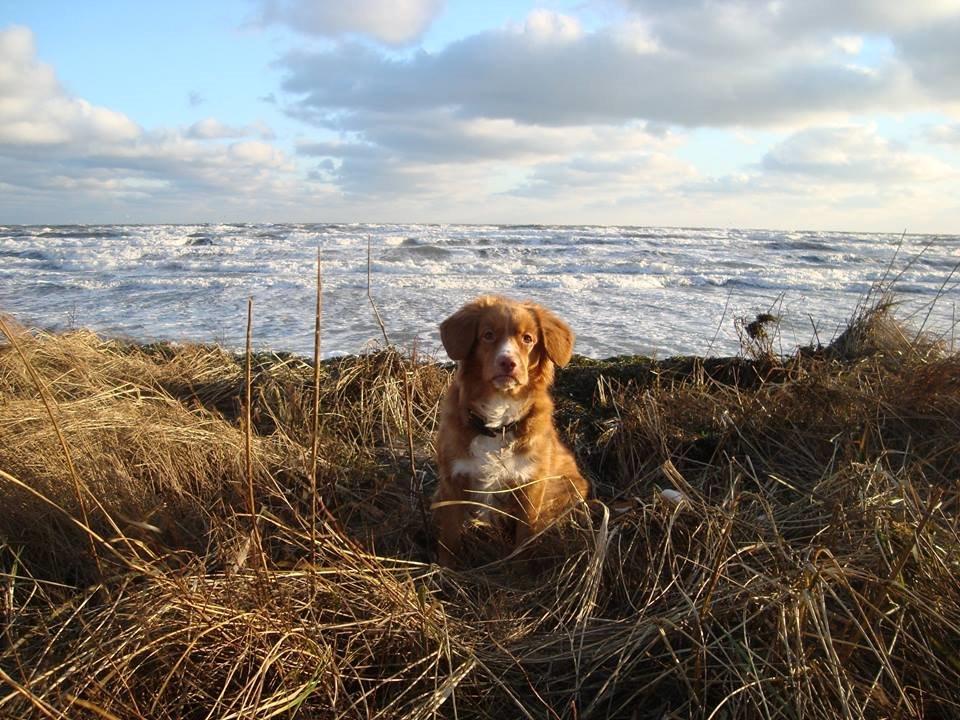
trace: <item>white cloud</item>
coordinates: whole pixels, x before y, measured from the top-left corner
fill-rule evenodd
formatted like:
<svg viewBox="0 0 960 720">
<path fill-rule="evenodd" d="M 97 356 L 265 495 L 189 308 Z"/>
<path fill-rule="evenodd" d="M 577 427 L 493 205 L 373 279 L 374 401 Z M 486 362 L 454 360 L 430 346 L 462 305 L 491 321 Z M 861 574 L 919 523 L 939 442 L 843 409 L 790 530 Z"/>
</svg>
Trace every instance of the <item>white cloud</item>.
<svg viewBox="0 0 960 720">
<path fill-rule="evenodd" d="M 876 33 L 894 33 L 930 26 L 948 18 L 955 17 L 960 10 L 960 4 L 955 0 L 925 0 L 913 3 L 896 0 L 845 0 L 841 3 L 834 0 L 793 0 L 782 4 L 783 10 L 778 19 L 781 32 L 804 30 L 815 31 L 832 29 Z"/>
<path fill-rule="evenodd" d="M 400 46 L 408 44 L 422 35 L 443 8 L 445 0 L 261 0 L 261 22 L 265 24 L 283 24 L 302 34 L 326 37 L 338 37 L 351 34 L 367 35 L 389 45 Z"/>
<path fill-rule="evenodd" d="M 636 54 L 656 53 L 664 50 L 647 23 L 639 20 L 630 20 L 618 25 L 611 30 L 612 36 L 629 52 Z"/>
<path fill-rule="evenodd" d="M 349 41 L 320 51 L 292 53 L 282 60 L 287 110 L 294 116 L 339 135 L 340 141 L 301 146 L 300 153 L 320 157 L 316 175 L 359 198 L 448 198 L 466 186 L 478 192 L 497 186 L 497 204 L 574 219 L 608 212 L 607 222 L 652 209 L 712 223 L 729 213 L 727 224 L 759 224 L 766 213 L 750 205 L 774 198 L 814 225 L 811 209 L 820 203 L 837 217 L 872 201 L 883 204 L 886 214 L 872 213 L 872 222 L 924 205 L 935 218 L 955 205 L 948 189 L 957 186 L 957 171 L 947 163 L 900 146 L 855 120 L 872 114 L 941 109 L 938 91 L 916 74 L 924 61 L 952 69 L 946 39 L 935 57 L 908 54 L 905 43 L 911 38 L 940 37 L 960 13 L 960 1 L 936 0 L 907 12 L 899 1 L 757 0 L 648 0 L 631 3 L 627 20 L 589 32 L 577 20 L 546 10 L 533 11 L 524 21 L 465 37 L 436 52 L 421 52 L 401 58 Z M 759 164 L 726 177 L 710 177 L 676 154 L 686 128 L 724 128 L 732 140 L 765 136 L 770 147 Z M 924 188 L 926 201 L 917 201 L 917 188 Z"/>
<path fill-rule="evenodd" d="M 643 124 L 620 127 L 591 126 L 569 127 L 545 127 L 523 124 L 509 119 L 463 118 L 448 109 L 398 115 L 387 113 L 362 113 L 343 116 L 339 128 L 349 140 L 303 143 L 297 149 L 302 156 L 324 158 L 318 171 L 350 194 L 373 196 L 400 195 L 450 195 L 454 190 L 449 177 L 471 173 L 484 178 L 487 191 L 506 192 L 523 182 L 522 194 L 532 196 L 534 184 L 539 197 L 548 194 L 539 178 L 549 165 L 555 171 L 569 161 L 581 163 L 591 161 L 646 165 L 651 155 L 661 157 L 680 142 L 672 133 L 651 133 Z M 610 184 L 616 176 L 592 176 L 597 190 Z M 464 183 L 456 178 L 453 184 L 460 188 Z"/>
<path fill-rule="evenodd" d="M 0 210 L 114 202 L 121 208 L 149 208 L 179 219 L 201 217 L 289 219 L 576 222 L 863 227 L 953 227 L 960 187 L 950 151 L 936 158 L 892 141 L 862 119 L 880 114 L 941 113 L 960 96 L 960 0 L 936 0 L 912 5 L 892 0 L 637 0 L 611 14 L 617 23 L 597 29 L 581 6 L 565 14 L 542 8 L 502 27 L 479 31 L 434 51 L 394 52 L 418 39 L 443 9 L 442 0 L 330 2 L 258 0 L 263 22 L 286 25 L 315 41 L 279 60 L 283 91 L 261 98 L 317 129 L 314 142 L 299 137 L 295 159 L 271 144 L 274 134 L 265 124 L 209 117 L 179 128 L 146 130 L 113 109 L 95 107 L 62 89 L 52 68 L 38 62 L 28 29 L 0 34 Z M 949 124 L 927 130 L 924 139 L 957 147 L 958 129 Z M 715 178 L 695 164 L 705 157 L 703 165 L 735 170 Z"/>
<path fill-rule="evenodd" d="M 915 186 L 926 183 L 936 183 L 951 178 L 956 179 L 960 173 L 945 163 L 935 158 L 914 153 L 880 136 L 874 127 L 854 126 L 812 128 L 793 134 L 770 150 L 763 159 L 761 166 L 765 172 L 772 175 L 809 179 L 819 183 L 854 183 L 861 186 Z"/>
<path fill-rule="evenodd" d="M 859 54 L 868 38 L 888 43 L 893 47 L 893 67 L 874 69 L 899 74 L 900 91 L 908 81 L 916 92 L 912 94 L 890 93 L 889 102 L 876 104 L 865 109 L 893 109 L 894 105 L 908 100 L 914 104 L 944 98 L 960 100 L 960 45 L 955 41 L 960 35 L 960 0 L 924 0 L 920 3 L 900 0 L 825 0 L 676 0 L 624 0 L 625 4 L 647 23 L 660 44 L 681 51 L 696 51 L 705 64 L 724 56 L 731 61 L 752 59 L 773 66 L 786 60 L 800 67 L 832 45 L 849 54 Z"/>
<path fill-rule="evenodd" d="M 215 118 L 210 117 L 196 122 L 187 129 L 186 134 L 187 138 L 200 139 L 219 139 L 244 137 L 248 134 L 245 129 L 227 126 Z"/>
<path fill-rule="evenodd" d="M 33 35 L 29 29 L 15 26 L 0 31 L 0 143 L 23 145 L 50 145 L 82 140 L 88 142 L 104 141 L 108 142 L 132 140 L 140 134 L 138 126 L 124 115 L 67 95 L 60 86 L 52 68 L 36 61 Z"/>
<path fill-rule="evenodd" d="M 407 59 L 394 59 L 362 45 L 348 43 L 322 51 L 292 53 L 280 62 L 286 73 L 284 88 L 293 97 L 292 112 L 319 125 L 348 112 L 402 113 L 452 107 L 465 117 L 509 118 L 523 124 L 550 125 L 615 124 L 639 119 L 688 126 L 780 126 L 840 117 L 849 113 L 901 108 L 922 99 L 909 68 L 892 61 L 864 70 L 834 53 L 833 32 L 814 43 L 805 37 L 794 40 L 776 35 L 769 27 L 748 23 L 739 4 L 735 3 L 695 22 L 656 21 L 631 25 L 637 32 L 618 26 L 587 33 L 542 10 L 523 26 L 483 32 L 456 42 L 435 53 L 421 52 Z"/>
<path fill-rule="evenodd" d="M 958 0 L 926 0 L 910 4 L 901 0 L 757 0 L 623 0 L 626 6 L 641 16 L 654 19 L 662 26 L 673 30 L 695 18 L 702 21 L 698 29 L 715 31 L 725 26 L 734 31 L 737 24 L 743 24 L 742 30 L 752 27 L 752 33 L 767 33 L 785 39 L 814 34 L 861 33 L 886 33 L 906 31 L 934 24 L 944 19 L 954 17 L 960 10 Z"/>
<path fill-rule="evenodd" d="M 523 183 L 511 191 L 512 195 L 549 199 L 590 206 L 617 206 L 643 198 L 647 200 L 658 199 L 674 192 L 675 188 L 698 177 L 696 170 L 688 163 L 658 149 L 647 152 L 606 152 L 580 153 L 563 160 L 538 164 Z"/>
<path fill-rule="evenodd" d="M 227 139 L 233 139 L 253 136 L 257 136 L 266 140 L 273 139 L 275 135 L 271 128 L 263 122 L 259 121 L 251 125 L 240 127 L 226 125 L 214 117 L 208 117 L 193 124 L 186 130 L 185 136 L 192 139 L 204 140 Z"/>
<path fill-rule="evenodd" d="M 235 143 L 229 146 L 228 151 L 230 158 L 244 165 L 256 168 L 266 169 L 270 168 L 291 170 L 293 169 L 286 157 L 280 150 L 267 143 L 256 141 L 246 141 Z"/>
<path fill-rule="evenodd" d="M 529 13 L 523 25 L 523 32 L 535 40 L 542 42 L 559 42 L 575 40 L 582 36 L 583 31 L 579 21 L 575 18 L 545 9 L 537 9 Z"/>
<path fill-rule="evenodd" d="M 854 35 L 843 35 L 833 38 L 834 45 L 845 54 L 854 56 L 859 54 L 863 50 L 864 41 L 862 36 Z"/>
<path fill-rule="evenodd" d="M 926 136 L 930 141 L 947 145 L 955 145 L 960 149 L 960 123 L 954 123 L 952 124 L 940 124 L 927 129 Z"/>
<path fill-rule="evenodd" d="M 124 114 L 92 104 L 65 91 L 52 68 L 37 60 L 33 35 L 27 27 L 0 29 L 0 181 L 5 188 L 0 203 L 3 216 L 11 221 L 55 222 L 89 217 L 103 211 L 119 212 L 126 208 L 143 213 L 169 213 L 176 207 L 179 220 L 188 212 L 222 213 L 227 207 L 242 207 L 253 199 L 261 203 L 295 201 L 304 191 L 293 192 L 296 165 L 278 149 L 262 139 L 273 134 L 262 122 L 237 130 L 212 119 L 199 123 L 186 132 L 169 129 L 145 131 Z M 50 213 L 44 216 L 26 215 L 39 212 Z M 233 143 L 218 142 L 233 137 Z"/>
<path fill-rule="evenodd" d="M 724 177 L 704 178 L 675 188 L 673 209 L 706 224 L 824 229 L 856 229 L 893 232 L 907 228 L 916 232 L 949 231 L 959 208 L 955 199 L 960 191 L 960 170 L 939 160 L 883 138 L 872 125 L 808 127 L 776 143 L 754 167 Z"/>
<path fill-rule="evenodd" d="M 589 221 L 729 226 L 896 230 L 907 226 L 917 231 L 948 227 L 948 218 L 956 214 L 960 172 L 948 164 L 885 139 L 870 125 L 812 127 L 792 134 L 775 144 L 758 164 L 724 177 L 707 177 L 676 157 L 669 144 L 625 153 L 594 151 L 536 165 L 526 180 L 512 191 L 513 197 L 531 200 L 530 208 L 553 207 Z M 682 144 L 682 136 L 673 141 Z"/>
<path fill-rule="evenodd" d="M 360 148 L 377 148 L 389 153 L 420 161 L 460 163 L 487 160 L 507 160 L 519 163 L 531 158 L 561 157 L 578 150 L 598 146 L 600 136 L 621 144 L 620 149 L 645 141 L 649 144 L 651 136 L 640 127 L 613 132 L 602 127 L 544 127 L 524 124 L 510 119 L 462 117 L 451 109 L 440 109 L 396 115 L 388 112 L 366 112 L 346 114 L 340 118 L 336 128 L 347 135 L 361 139 L 346 143 L 304 144 L 300 150 L 306 154 L 336 156 Z"/>
</svg>

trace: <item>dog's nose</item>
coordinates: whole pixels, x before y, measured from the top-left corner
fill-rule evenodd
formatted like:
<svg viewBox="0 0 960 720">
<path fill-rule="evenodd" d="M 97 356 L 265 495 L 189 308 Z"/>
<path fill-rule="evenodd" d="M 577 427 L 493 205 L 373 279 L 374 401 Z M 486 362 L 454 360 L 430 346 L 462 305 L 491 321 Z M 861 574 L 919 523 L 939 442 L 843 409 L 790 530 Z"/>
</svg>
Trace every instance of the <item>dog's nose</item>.
<svg viewBox="0 0 960 720">
<path fill-rule="evenodd" d="M 503 372 L 512 372 L 516 368 L 517 364 L 515 360 L 510 356 L 501 356 L 498 360 L 498 364 L 500 368 Z"/>
</svg>

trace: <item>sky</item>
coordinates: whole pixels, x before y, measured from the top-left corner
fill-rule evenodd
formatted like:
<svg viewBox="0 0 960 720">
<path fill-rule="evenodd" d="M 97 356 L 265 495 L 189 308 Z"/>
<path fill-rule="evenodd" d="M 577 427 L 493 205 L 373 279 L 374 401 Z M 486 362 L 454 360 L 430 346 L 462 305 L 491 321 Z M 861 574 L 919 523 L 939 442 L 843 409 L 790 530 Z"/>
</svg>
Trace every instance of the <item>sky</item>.
<svg viewBox="0 0 960 720">
<path fill-rule="evenodd" d="M 695 226 L 960 234 L 960 0 L 226 0 L 143 2 L 0 0 L 0 223 L 397 222 L 528 223 Z"/>
</svg>

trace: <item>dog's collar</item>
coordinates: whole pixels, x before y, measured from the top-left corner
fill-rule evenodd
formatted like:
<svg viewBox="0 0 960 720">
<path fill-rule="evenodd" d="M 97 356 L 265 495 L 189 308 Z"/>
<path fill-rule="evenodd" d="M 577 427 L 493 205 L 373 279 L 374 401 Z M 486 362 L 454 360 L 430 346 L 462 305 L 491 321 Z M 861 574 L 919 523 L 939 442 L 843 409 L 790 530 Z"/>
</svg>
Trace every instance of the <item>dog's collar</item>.
<svg viewBox="0 0 960 720">
<path fill-rule="evenodd" d="M 470 427 L 480 434 L 489 437 L 502 437 L 507 433 L 515 431 L 518 426 L 527 419 L 530 413 L 528 412 L 513 422 L 494 427 L 487 426 L 485 419 L 471 410 L 468 410 L 468 419 Z"/>
</svg>

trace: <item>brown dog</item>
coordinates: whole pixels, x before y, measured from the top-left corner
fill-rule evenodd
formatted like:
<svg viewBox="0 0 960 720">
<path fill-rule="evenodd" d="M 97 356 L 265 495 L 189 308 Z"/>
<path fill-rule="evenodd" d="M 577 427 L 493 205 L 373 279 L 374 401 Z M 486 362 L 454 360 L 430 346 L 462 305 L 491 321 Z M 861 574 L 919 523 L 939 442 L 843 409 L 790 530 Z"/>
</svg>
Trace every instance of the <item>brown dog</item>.
<svg viewBox="0 0 960 720">
<path fill-rule="evenodd" d="M 445 565 L 454 565 L 460 550 L 463 524 L 473 509 L 488 517 L 492 513 L 516 520 L 515 540 L 518 544 L 550 523 L 573 504 L 587 497 L 589 485 L 579 472 L 573 455 L 559 440 L 553 422 L 554 405 L 549 394 L 556 366 L 564 366 L 571 358 L 574 336 L 570 328 L 552 313 L 534 303 L 521 303 L 497 296 L 483 296 L 464 306 L 440 325 L 442 342 L 450 358 L 458 362 L 455 377 L 442 403 L 437 450 L 440 483 L 432 504 L 439 542 L 439 561 Z"/>
</svg>

